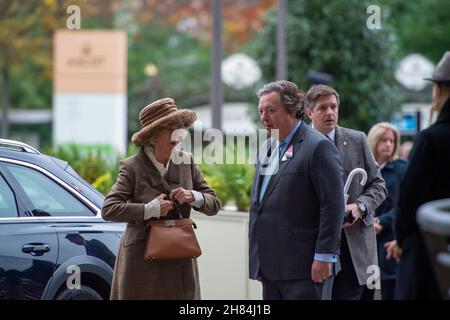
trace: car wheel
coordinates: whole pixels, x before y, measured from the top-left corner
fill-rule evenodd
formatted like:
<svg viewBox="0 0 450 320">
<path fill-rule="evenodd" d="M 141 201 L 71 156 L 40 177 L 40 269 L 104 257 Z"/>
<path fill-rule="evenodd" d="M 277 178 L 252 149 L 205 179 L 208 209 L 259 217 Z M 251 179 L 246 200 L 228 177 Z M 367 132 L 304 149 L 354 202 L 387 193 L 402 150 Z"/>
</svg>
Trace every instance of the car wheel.
<svg viewBox="0 0 450 320">
<path fill-rule="evenodd" d="M 95 290 L 90 287 L 83 285 L 82 284 L 80 289 L 69 289 L 67 288 L 60 292 L 55 299 L 56 300 L 103 300 L 103 297 Z"/>
</svg>

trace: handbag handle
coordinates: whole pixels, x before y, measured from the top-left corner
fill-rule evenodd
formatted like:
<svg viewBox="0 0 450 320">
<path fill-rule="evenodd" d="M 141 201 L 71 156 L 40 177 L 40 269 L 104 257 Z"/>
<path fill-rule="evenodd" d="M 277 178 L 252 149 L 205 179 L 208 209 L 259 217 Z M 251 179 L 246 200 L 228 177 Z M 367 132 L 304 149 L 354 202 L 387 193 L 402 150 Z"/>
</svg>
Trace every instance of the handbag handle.
<svg viewBox="0 0 450 320">
<path fill-rule="evenodd" d="M 172 200 L 174 205 L 174 211 L 176 211 L 177 212 L 180 219 L 183 219 L 183 217 L 181 213 L 181 211 L 178 205 L 175 200 Z"/>
<path fill-rule="evenodd" d="M 183 219 L 167 220 L 153 220 L 153 219 L 148 221 L 145 226 L 145 230 L 146 230 L 150 227 L 157 226 L 171 227 L 187 225 L 192 225 L 193 229 L 197 229 L 197 227 L 196 223 L 189 218 L 181 218 Z"/>
<path fill-rule="evenodd" d="M 181 211 L 176 201 L 176 200 L 173 199 L 168 195 L 163 199 L 172 201 L 174 205 L 174 209 L 171 211 L 175 211 L 175 213 L 177 213 L 179 218 L 182 219 L 183 219 L 183 217 L 181 213 Z"/>
</svg>

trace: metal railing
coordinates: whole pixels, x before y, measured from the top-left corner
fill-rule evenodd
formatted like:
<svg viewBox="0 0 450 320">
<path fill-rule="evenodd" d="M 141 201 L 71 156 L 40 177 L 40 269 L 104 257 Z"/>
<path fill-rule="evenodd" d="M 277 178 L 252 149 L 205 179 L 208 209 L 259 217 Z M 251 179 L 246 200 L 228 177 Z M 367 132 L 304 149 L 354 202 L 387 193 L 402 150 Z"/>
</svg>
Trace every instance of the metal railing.
<svg viewBox="0 0 450 320">
<path fill-rule="evenodd" d="M 450 247 L 449 243 L 450 233 L 450 199 L 441 199 L 423 204 L 417 211 L 417 221 L 422 231 L 424 231 L 426 235 L 427 246 L 434 256 L 434 267 L 439 284 L 447 295 L 446 299 L 450 299 Z"/>
</svg>

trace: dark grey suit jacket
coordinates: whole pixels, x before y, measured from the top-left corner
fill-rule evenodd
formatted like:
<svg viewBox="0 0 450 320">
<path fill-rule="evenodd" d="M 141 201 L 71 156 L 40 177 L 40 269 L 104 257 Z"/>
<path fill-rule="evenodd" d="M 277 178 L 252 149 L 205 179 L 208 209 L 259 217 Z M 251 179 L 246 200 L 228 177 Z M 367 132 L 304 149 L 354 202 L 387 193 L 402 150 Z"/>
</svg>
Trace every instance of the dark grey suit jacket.
<svg viewBox="0 0 450 320">
<path fill-rule="evenodd" d="M 303 123 L 293 137 L 290 144 L 293 148 L 293 156 L 285 161 L 281 160 L 279 170 L 270 180 L 261 202 L 259 202 L 259 194 L 262 178 L 259 174 L 261 165 L 257 163 L 254 183 L 251 196 L 249 234 L 249 277 L 256 280 L 261 270 L 265 277 L 276 280 L 311 279 L 311 266 L 313 261 L 314 253 L 338 253 L 339 241 L 344 212 L 343 181 L 343 174 L 341 162 L 336 147 L 321 134 Z"/>
</svg>

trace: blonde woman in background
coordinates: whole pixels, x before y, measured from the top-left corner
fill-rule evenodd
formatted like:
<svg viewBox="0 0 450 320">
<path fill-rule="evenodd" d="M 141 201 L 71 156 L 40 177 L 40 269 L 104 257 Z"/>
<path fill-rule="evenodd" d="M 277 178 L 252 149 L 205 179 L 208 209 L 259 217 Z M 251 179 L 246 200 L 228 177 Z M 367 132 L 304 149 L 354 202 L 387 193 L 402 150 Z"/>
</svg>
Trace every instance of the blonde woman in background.
<svg viewBox="0 0 450 320">
<path fill-rule="evenodd" d="M 385 244 L 390 241 L 394 240 L 394 229 L 393 224 L 394 210 L 399 190 L 400 182 L 406 170 L 407 164 L 405 160 L 399 158 L 400 140 L 400 133 L 396 127 L 386 122 L 382 122 L 374 125 L 370 130 L 368 134 L 368 140 L 375 158 L 381 169 L 381 173 L 385 182 L 387 190 L 387 197 L 384 201 L 375 211 L 375 222 L 374 226 L 377 237 L 377 244 L 378 260 L 381 271 L 381 292 L 383 300 L 392 300 L 394 296 L 395 285 L 396 281 L 397 264 L 395 260 L 386 260 L 386 253 Z M 364 299 L 373 299 L 373 290 L 365 288 Z"/>
</svg>

